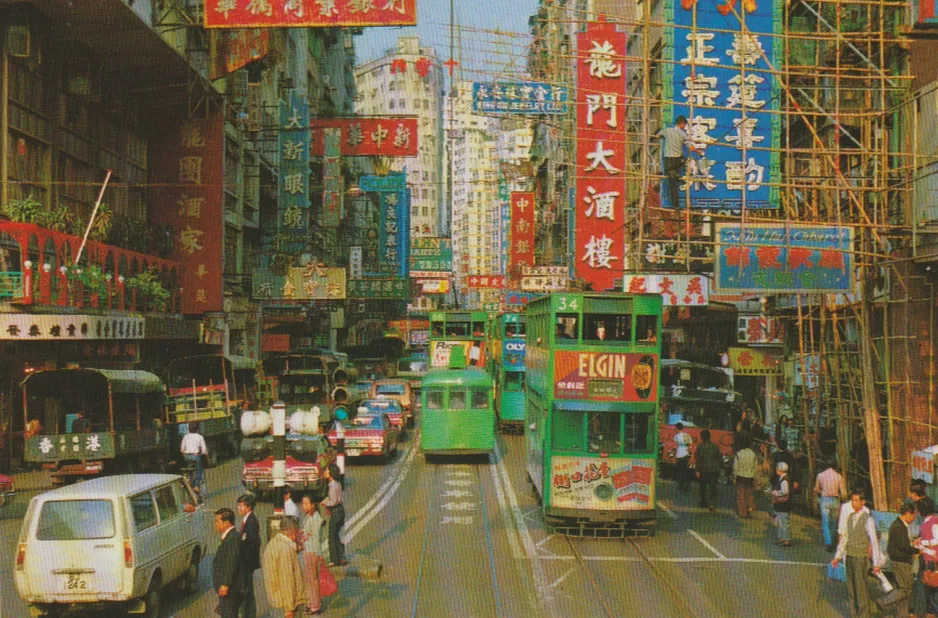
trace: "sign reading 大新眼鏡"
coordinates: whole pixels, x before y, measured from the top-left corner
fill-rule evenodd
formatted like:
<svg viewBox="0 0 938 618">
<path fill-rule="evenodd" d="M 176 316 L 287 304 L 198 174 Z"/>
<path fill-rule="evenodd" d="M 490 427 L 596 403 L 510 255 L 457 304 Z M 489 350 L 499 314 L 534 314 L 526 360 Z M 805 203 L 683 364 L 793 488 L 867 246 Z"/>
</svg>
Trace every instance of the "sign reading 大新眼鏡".
<svg viewBox="0 0 938 618">
<path fill-rule="evenodd" d="M 279 251 L 297 254 L 306 250 L 309 238 L 309 176 L 310 172 L 309 159 L 310 138 L 309 133 L 309 104 L 295 91 L 290 91 L 289 101 L 280 101 L 280 108 L 278 142 L 280 157 L 278 198 L 278 223 L 277 242 Z"/>
</svg>

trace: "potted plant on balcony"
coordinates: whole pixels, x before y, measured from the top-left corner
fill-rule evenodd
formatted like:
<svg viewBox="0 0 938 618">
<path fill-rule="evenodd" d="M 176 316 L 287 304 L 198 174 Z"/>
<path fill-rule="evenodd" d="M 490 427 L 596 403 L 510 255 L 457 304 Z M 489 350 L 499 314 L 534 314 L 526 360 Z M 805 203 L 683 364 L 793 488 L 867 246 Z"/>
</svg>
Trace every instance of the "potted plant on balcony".
<svg viewBox="0 0 938 618">
<path fill-rule="evenodd" d="M 19 200 L 11 200 L 4 204 L 0 212 L 10 220 L 15 223 L 37 223 L 37 221 L 44 213 L 41 203 L 35 200 L 30 196 Z"/>
<path fill-rule="evenodd" d="M 97 308 L 99 305 L 101 296 L 107 295 L 107 276 L 99 266 L 95 265 L 85 267 L 77 267 L 69 269 L 67 274 L 70 285 L 76 286 L 73 288 L 74 298 L 83 298 L 83 294 L 87 294 L 91 306 Z"/>
<path fill-rule="evenodd" d="M 155 268 L 133 276 L 128 279 L 126 283 L 127 288 L 136 292 L 136 298 L 138 303 L 153 311 L 162 312 L 166 310 L 171 294 L 163 285 L 159 280 Z"/>
</svg>

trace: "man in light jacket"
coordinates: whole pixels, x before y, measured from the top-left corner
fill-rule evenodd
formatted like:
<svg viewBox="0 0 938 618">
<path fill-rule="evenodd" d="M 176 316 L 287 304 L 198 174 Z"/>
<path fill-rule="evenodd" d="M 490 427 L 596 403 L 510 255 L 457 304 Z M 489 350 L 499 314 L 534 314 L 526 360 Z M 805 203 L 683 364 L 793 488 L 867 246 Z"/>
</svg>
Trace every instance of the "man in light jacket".
<svg viewBox="0 0 938 618">
<path fill-rule="evenodd" d="M 855 618 L 868 618 L 871 614 L 871 599 L 867 581 L 868 573 L 871 566 L 869 557 L 872 552 L 872 571 L 878 573 L 884 561 L 876 533 L 875 523 L 869 510 L 865 505 L 865 498 L 860 490 L 853 490 L 850 497 L 851 510 L 845 523 L 845 530 L 841 537 L 832 565 L 835 569 L 841 560 L 847 558 L 845 563 L 851 616 Z"/>
<path fill-rule="evenodd" d="M 297 555 L 296 539 L 299 527 L 296 518 L 285 516 L 280 519 L 280 531 L 268 543 L 262 558 L 262 570 L 269 606 L 283 612 L 284 618 L 294 618 L 302 613 L 301 606 L 306 603 L 306 588 Z"/>
<path fill-rule="evenodd" d="M 740 436 L 740 444 L 737 445 L 738 449 L 734 457 L 733 466 L 733 471 L 737 492 L 737 513 L 740 518 L 749 518 L 756 509 L 754 494 L 754 479 L 757 468 L 757 461 L 755 453 L 750 447 L 747 438 Z"/>
</svg>

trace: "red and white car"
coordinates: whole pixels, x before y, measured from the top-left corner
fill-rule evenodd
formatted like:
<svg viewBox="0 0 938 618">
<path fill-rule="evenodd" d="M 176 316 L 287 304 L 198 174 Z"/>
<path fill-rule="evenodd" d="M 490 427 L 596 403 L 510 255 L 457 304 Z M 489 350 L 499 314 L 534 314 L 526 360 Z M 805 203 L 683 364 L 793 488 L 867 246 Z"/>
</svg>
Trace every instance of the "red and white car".
<svg viewBox="0 0 938 618">
<path fill-rule="evenodd" d="M 392 398 L 379 395 L 377 398 L 364 400 L 357 406 L 368 411 L 363 414 L 374 415 L 386 415 L 390 421 L 391 425 L 398 429 L 399 433 L 404 433 L 406 425 L 406 412 L 403 408 L 400 402 Z"/>
<path fill-rule="evenodd" d="M 398 449 L 399 430 L 392 423 L 386 414 L 366 414 L 362 413 L 354 418 L 343 422 L 345 454 L 349 457 L 370 456 L 383 457 L 388 460 Z M 330 443 L 334 448 L 337 444 L 336 424 L 334 422 L 327 435 Z"/>
<path fill-rule="evenodd" d="M 15 496 L 15 483 L 12 477 L 5 475 L 0 475 L 0 507 L 1 507 L 11 504 Z"/>
</svg>

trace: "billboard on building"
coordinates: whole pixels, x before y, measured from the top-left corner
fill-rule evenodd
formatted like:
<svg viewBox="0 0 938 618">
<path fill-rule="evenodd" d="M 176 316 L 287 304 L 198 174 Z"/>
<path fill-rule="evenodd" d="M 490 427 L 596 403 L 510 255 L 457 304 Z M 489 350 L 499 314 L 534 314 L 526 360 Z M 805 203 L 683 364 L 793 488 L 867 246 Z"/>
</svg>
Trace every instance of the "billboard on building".
<svg viewBox="0 0 938 618">
<path fill-rule="evenodd" d="M 221 110 L 180 122 L 174 118 L 167 118 L 163 126 L 179 128 L 156 132 L 150 147 L 150 181 L 155 203 L 160 208 L 151 209 L 149 223 L 157 228 L 157 233 L 172 235 L 172 251 L 168 257 L 181 263 L 178 282 L 182 313 L 191 315 L 223 310 L 223 227 L 224 117 Z"/>
<path fill-rule="evenodd" d="M 535 194 L 531 192 L 510 192 L 510 240 L 508 273 L 510 278 L 517 279 L 520 275 L 520 268 L 534 265 L 535 237 Z"/>
<path fill-rule="evenodd" d="M 505 289 L 506 277 L 501 275 L 472 275 L 466 278 L 466 284 L 468 288 L 477 289 Z"/>
<path fill-rule="evenodd" d="M 409 279 L 391 278 L 367 278 L 369 279 L 350 280 L 348 286 L 349 298 L 375 300 L 406 300 L 410 294 Z"/>
<path fill-rule="evenodd" d="M 521 290 L 528 292 L 549 293 L 567 290 L 568 276 L 568 268 L 561 266 L 539 266 L 537 267 L 523 267 L 521 273 Z"/>
<path fill-rule="evenodd" d="M 411 240 L 410 262 L 411 274 L 415 276 L 415 271 L 422 271 L 419 276 L 423 278 L 433 278 L 433 275 L 427 275 L 426 272 L 437 273 L 442 277 L 449 277 L 453 271 L 453 257 L 452 242 L 451 238 L 435 237 L 418 237 Z"/>
<path fill-rule="evenodd" d="M 341 134 L 340 142 L 341 156 L 367 156 L 412 157 L 418 156 L 418 118 L 414 116 L 388 116 L 382 117 L 328 118 L 314 118 L 310 120 L 311 156 L 323 156 L 325 146 L 323 129 L 330 128 L 338 129 Z"/>
<path fill-rule="evenodd" d="M 779 141 L 780 137 L 779 88 L 771 67 L 778 67 L 782 41 L 775 36 L 781 29 L 781 11 L 778 0 L 761 0 L 732 8 L 734 4 L 705 3 L 668 0 L 664 22 L 672 25 L 664 29 L 664 49 L 672 52 L 663 65 L 664 124 L 671 126 L 679 115 L 688 118 L 686 130 L 691 141 L 704 154 L 688 156 L 680 188 L 680 205 L 672 204 L 666 178 L 661 185 L 662 204 L 667 208 L 683 207 L 689 183 L 691 208 L 740 211 L 744 204 L 747 209 L 775 209 L 779 207 L 778 188 L 769 185 L 779 180 Z"/>
<path fill-rule="evenodd" d="M 746 225 L 744 230 L 739 223 L 722 223 L 717 225 L 714 287 L 717 292 L 729 291 L 810 293 L 829 292 L 853 292 L 855 288 L 855 262 L 853 252 L 853 229 L 846 227 L 774 224 Z"/>
<path fill-rule="evenodd" d="M 402 172 L 392 172 L 385 176 L 366 175 L 359 178 L 359 188 L 364 192 L 378 192 L 380 208 L 380 223 L 378 243 L 378 272 L 405 278 L 409 276 L 410 262 L 410 192 L 407 186 L 406 174 Z"/>
<path fill-rule="evenodd" d="M 645 274 L 625 274 L 623 281 L 623 292 L 631 294 L 657 293 L 661 295 L 664 306 L 707 306 L 709 300 L 710 280 L 707 276 L 692 274 L 670 274 L 649 273 Z"/>
<path fill-rule="evenodd" d="M 280 28 L 390 26 L 415 26 L 417 22 L 416 0 L 205 0 L 204 15 L 205 28 Z"/>
<path fill-rule="evenodd" d="M 252 295 L 254 299 L 261 300 L 283 299 L 292 301 L 309 300 L 341 300 L 346 298 L 346 268 L 329 267 L 313 264 L 301 267 L 290 267 L 285 275 L 274 274 L 269 269 L 254 269 L 252 285 Z"/>
<path fill-rule="evenodd" d="M 474 112 L 501 114 L 566 114 L 568 110 L 568 92 L 566 87 L 542 82 L 474 82 L 472 90 L 472 108 Z"/>
<path fill-rule="evenodd" d="M 309 158 L 309 104 L 296 90 L 290 92 L 289 101 L 280 101 L 278 144 L 280 157 L 278 195 L 278 245 L 285 253 L 301 253 L 306 249 L 309 238 L 309 177 L 310 173 Z M 330 161 L 328 157 L 323 169 L 330 169 Z M 338 167 L 337 157 L 334 165 Z"/>
<path fill-rule="evenodd" d="M 572 258 L 576 275 L 591 284 L 594 291 L 604 291 L 612 288 L 615 280 L 621 276 L 624 257 L 624 217 L 625 179 L 623 171 L 626 159 L 625 143 L 622 136 L 627 79 L 625 61 L 626 35 L 610 22 L 588 22 L 586 30 L 577 35 L 576 146 L 576 162 L 575 239 Z"/>
<path fill-rule="evenodd" d="M 343 217 L 344 193 L 341 172 L 341 150 L 340 143 L 342 136 L 341 132 L 338 128 L 330 127 L 323 130 L 323 198 L 321 221 L 322 226 L 326 228 L 335 228 L 339 226 Z"/>
</svg>

